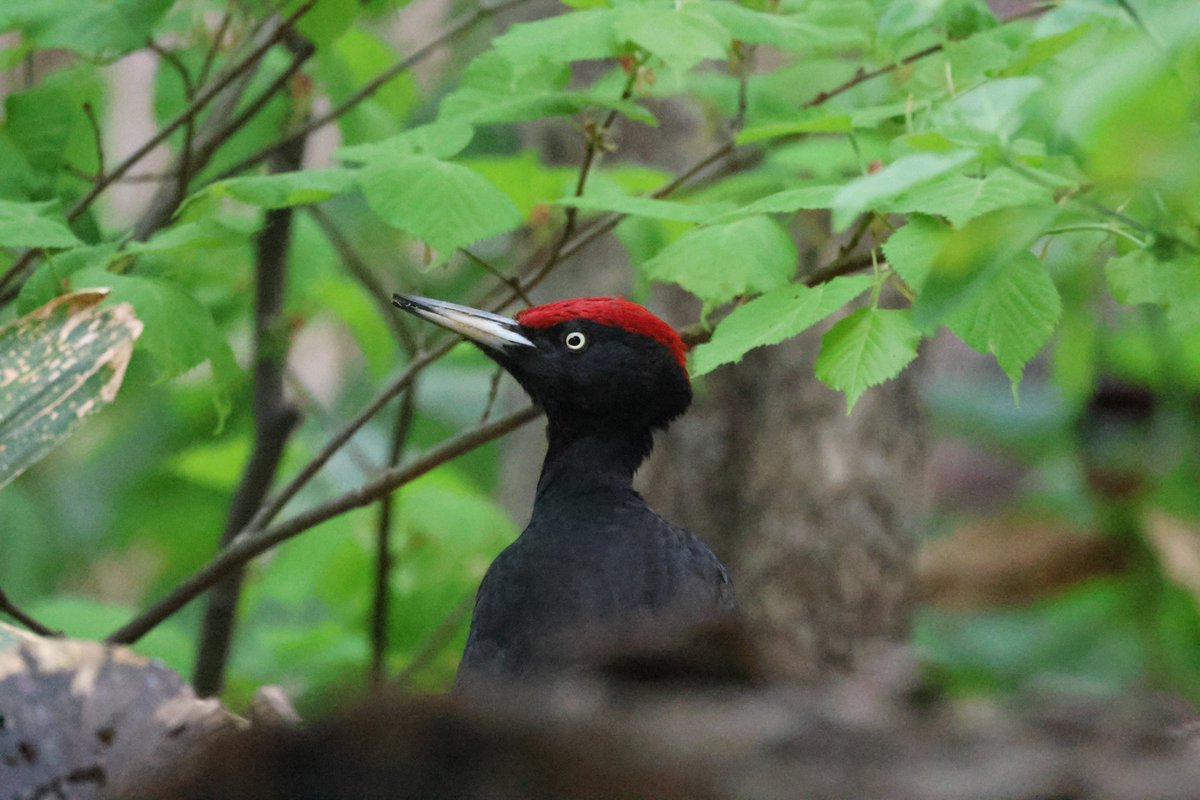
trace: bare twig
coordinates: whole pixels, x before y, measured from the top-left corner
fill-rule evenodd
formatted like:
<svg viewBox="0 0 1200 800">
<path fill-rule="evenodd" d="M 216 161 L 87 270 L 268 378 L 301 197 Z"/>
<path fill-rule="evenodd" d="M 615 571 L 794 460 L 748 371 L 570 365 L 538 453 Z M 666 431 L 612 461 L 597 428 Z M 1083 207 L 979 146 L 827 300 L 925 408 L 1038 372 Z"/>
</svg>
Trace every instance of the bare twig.
<svg viewBox="0 0 1200 800">
<path fill-rule="evenodd" d="M 427 365 L 437 360 L 460 341 L 455 338 L 447 337 L 440 345 L 428 351 L 417 354 L 404 370 L 383 389 L 359 414 L 332 437 L 326 444 L 284 488 L 266 502 L 255 516 L 244 528 L 247 533 L 263 528 L 270 523 L 295 495 L 353 435 L 389 402 L 410 386 L 418 373 Z"/>
<path fill-rule="evenodd" d="M 95 111 L 94 107 L 90 101 L 83 104 L 83 109 L 88 120 L 93 135 L 94 145 L 97 161 L 97 174 L 102 176 L 105 172 L 105 160 L 101 129 Z"/>
<path fill-rule="evenodd" d="M 471 260 L 512 290 L 515 296 L 528 306 L 535 305 L 525 292 L 521 285 L 519 278 L 511 276 L 507 276 L 497 268 L 464 246 L 460 251 Z"/>
<path fill-rule="evenodd" d="M 529 0 L 508 0 L 494 6 L 478 8 L 458 18 L 434 38 L 407 57 L 370 80 L 358 91 L 324 114 L 317 116 L 293 133 L 263 148 L 222 172 L 218 180 L 239 174 L 264 161 L 274 152 L 289 142 L 306 136 L 340 117 L 376 92 L 384 85 L 428 56 L 456 35 L 481 20 L 523 4 Z"/>
<path fill-rule="evenodd" d="M 294 209 L 283 208 L 268 210 L 264 226 L 257 239 L 254 321 L 254 375 L 252 403 L 255 427 L 254 446 L 235 495 L 219 543 L 219 549 L 226 548 L 260 507 L 276 474 L 286 443 L 300 417 L 284 398 L 284 374 L 287 349 L 287 333 L 283 317 L 289 246 Z M 199 696 L 211 696 L 221 691 L 234 629 L 243 576 L 241 570 L 235 570 L 212 588 L 201 628 L 193 684 Z M 280 172 L 299 168 L 304 153 L 302 141 L 278 153 L 275 165 Z"/>
<path fill-rule="evenodd" d="M 360 284 L 377 307 L 381 316 L 389 326 L 409 358 L 416 356 L 417 342 L 405 321 L 392 305 L 390 299 L 390 294 L 334 221 L 320 206 L 310 205 L 305 208 L 321 229 L 340 257 L 345 268 L 356 281 Z"/>
<path fill-rule="evenodd" d="M 490 416 L 498 396 L 500 382 L 504 369 L 498 366 L 493 370 L 489 385 L 489 389 L 485 404 L 485 407 L 481 415 L 480 423 L 486 422 Z"/>
<path fill-rule="evenodd" d="M 3 589 L 0 589 L 0 614 L 4 614 L 10 617 L 35 634 L 48 637 L 61 637 L 63 632 L 54 630 L 43 624 L 21 609 L 12 602 Z"/>
<path fill-rule="evenodd" d="M 206 82 L 213 66 L 222 42 L 232 20 L 232 15 L 230 11 L 225 11 L 222 16 L 209 47 L 206 52 L 203 62 L 197 77 L 197 82 L 201 84 Z"/>
<path fill-rule="evenodd" d="M 253 66 L 281 39 L 294 23 L 315 5 L 316 0 L 307 0 L 286 18 L 269 36 L 238 62 L 197 94 L 189 105 L 159 130 L 109 173 L 103 176 L 70 210 L 67 215 L 69 222 L 78 218 L 104 190 L 180 127 L 197 114 L 224 89 Z"/>
<path fill-rule="evenodd" d="M 269 26 L 260 31 L 259 36 L 271 39 L 281 39 L 292 52 L 292 59 L 288 66 L 266 87 L 231 118 L 252 78 L 254 71 L 247 71 L 213 103 L 213 109 L 193 142 L 187 142 L 180 156 L 175 178 L 167 181 L 158 189 L 147 210 L 135 225 L 133 236 L 135 240 L 144 240 L 168 223 L 187 194 L 190 176 L 207 165 L 222 145 L 253 118 L 272 99 L 278 96 L 287 82 L 312 55 L 315 50 L 312 44 L 296 33 L 285 28 L 281 35 L 278 28 Z M 296 140 L 292 146 L 302 145 L 303 140 Z"/>
<path fill-rule="evenodd" d="M 451 338 L 430 350 L 418 353 L 404 370 L 325 446 L 277 495 L 265 504 L 226 550 L 163 599 L 109 637 L 112 642 L 134 641 L 212 584 L 258 554 L 340 513 L 369 503 L 446 460 L 494 438 L 535 417 L 538 412 L 531 407 L 477 427 L 447 441 L 407 467 L 391 469 L 381 477 L 328 502 L 301 513 L 274 527 L 267 527 L 290 500 L 354 434 L 394 397 L 409 386 L 419 372 L 449 351 L 458 341 Z M 621 214 L 610 214 L 563 239 L 555 257 L 520 283 L 524 291 L 534 287 L 559 264 L 611 230 L 625 217 Z M 735 151 L 734 143 L 725 143 L 650 195 L 656 198 L 668 196 Z M 468 15 L 396 68 L 394 75 L 453 34 L 472 23 L 485 13 L 496 13 L 500 6 Z M 860 74 L 829 91 L 820 93 L 807 102 L 809 106 L 819 105 L 864 81 L 895 69 L 899 64 Z M 229 171 L 230 175 L 249 167 L 282 145 L 285 138 Z M 304 133 L 347 110 L 342 107 L 300 129 Z M 899 62 L 904 65 L 937 51 L 928 48 Z M 582 166 L 577 188 L 581 192 L 591 163 Z M 519 297 L 515 291 L 495 305 L 501 309 Z M 381 75 L 367 95 L 393 75 Z M 515 6 L 525 0 L 513 0 L 504 7 Z M 823 276 L 814 276 L 815 281 L 830 279 Z M 838 267 L 850 271 L 850 264 Z"/>
<path fill-rule="evenodd" d="M 317 0 L 307 0 L 285 19 L 282 24 L 245 56 L 197 94 L 188 106 L 109 172 L 99 176 L 91 188 L 71 207 L 66 216 L 68 221 L 73 221 L 82 215 L 101 194 L 173 133 L 186 124 L 226 88 L 256 64 L 279 40 L 294 22 L 310 10 Z M 0 296 L 5 296 L 10 283 L 26 270 L 40 250 L 28 249 L 0 277 Z"/>
<path fill-rule="evenodd" d="M 333 429 L 339 422 L 313 393 L 290 365 L 285 372 L 285 380 L 291 392 L 298 397 L 300 410 L 305 418 L 313 417 L 323 427 Z M 382 465 L 376 462 L 361 448 L 353 440 L 345 445 L 347 458 L 364 478 L 374 474 L 382 470 Z"/>
<path fill-rule="evenodd" d="M 528 406 L 484 425 L 479 425 L 443 442 L 409 464 L 388 470 L 374 480 L 295 516 L 283 523 L 250 535 L 241 536 L 203 567 L 181 583 L 169 594 L 107 637 L 109 643 L 128 644 L 134 642 L 225 576 L 241 568 L 252 558 L 291 538 L 349 510 L 367 505 L 399 487 L 414 480 L 440 465 L 504 435 L 538 417 L 541 412 L 536 407 Z"/>
<path fill-rule="evenodd" d="M 389 492 L 379 499 L 379 513 L 377 521 L 374 584 L 370 630 L 372 653 L 369 675 L 370 685 L 376 689 L 382 689 L 386 676 L 386 658 L 389 647 L 390 602 L 391 598 L 390 584 L 393 559 L 391 548 L 391 536 L 394 514 L 394 495 Z M 403 396 L 395 420 L 388 459 L 388 468 L 393 468 L 399 463 L 408 439 L 415 413 L 415 390 L 411 387 Z"/>
<path fill-rule="evenodd" d="M 179 189 L 175 190 L 177 204 L 186 195 L 187 187 L 190 177 L 195 144 L 196 124 L 196 116 L 188 118 L 184 126 L 184 140 L 174 178 Z M 162 47 L 151 38 L 149 46 L 160 58 L 172 66 L 180 78 L 184 89 L 185 100 L 190 103 L 195 98 L 195 85 L 189 71 L 176 54 Z"/>
</svg>

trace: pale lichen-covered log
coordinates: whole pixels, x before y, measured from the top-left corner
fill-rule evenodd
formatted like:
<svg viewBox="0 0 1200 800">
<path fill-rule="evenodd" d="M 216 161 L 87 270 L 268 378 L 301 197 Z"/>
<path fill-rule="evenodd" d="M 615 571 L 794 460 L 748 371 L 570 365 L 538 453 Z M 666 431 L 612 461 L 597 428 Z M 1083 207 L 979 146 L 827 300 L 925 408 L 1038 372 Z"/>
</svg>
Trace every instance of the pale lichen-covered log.
<svg viewBox="0 0 1200 800">
<path fill-rule="evenodd" d="M 121 385 L 135 342 L 144 327 L 128 303 L 100 306 L 109 290 L 93 289 L 63 295 L 0 329 L 0 488 L 7 484 L 73 432 L 84 419 L 112 401 Z"/>
<path fill-rule="evenodd" d="M 200 700 L 178 675 L 161 664 L 143 659 L 128 649 L 87 641 L 39 637 L 0 622 L 0 798 L 7 800 L 64 797 L 80 800 L 131 796 L 164 777 L 191 749 L 219 731 L 240 723 L 215 700 Z"/>
</svg>

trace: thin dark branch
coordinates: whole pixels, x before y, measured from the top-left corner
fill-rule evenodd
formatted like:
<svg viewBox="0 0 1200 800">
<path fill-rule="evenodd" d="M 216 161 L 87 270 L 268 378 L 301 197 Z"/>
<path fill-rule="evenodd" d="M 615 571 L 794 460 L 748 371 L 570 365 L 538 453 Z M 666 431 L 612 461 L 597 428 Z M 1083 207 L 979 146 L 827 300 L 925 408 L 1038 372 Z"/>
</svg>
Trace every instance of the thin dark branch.
<svg viewBox="0 0 1200 800">
<path fill-rule="evenodd" d="M 106 638 L 109 643 L 128 644 L 136 641 L 222 578 L 241 568 L 251 559 L 285 541 L 347 511 L 367 505 L 399 487 L 414 480 L 440 465 L 506 434 L 538 417 L 541 412 L 536 407 L 528 406 L 484 425 L 477 426 L 443 442 L 408 464 L 391 469 L 366 484 L 299 514 L 283 523 L 256 533 L 241 536 L 203 567 L 182 582 L 166 596 Z"/>
<path fill-rule="evenodd" d="M 159 130 L 109 173 L 103 176 L 101 180 L 71 208 L 67 215 L 68 220 L 72 221 L 79 217 L 104 190 L 179 128 L 198 113 L 223 90 L 260 60 L 281 39 L 294 23 L 315 5 L 316 0 L 307 0 L 283 21 L 269 36 L 238 62 L 198 93 L 187 107 Z"/>
<path fill-rule="evenodd" d="M 213 66 L 222 42 L 232 20 L 232 15 L 230 11 L 226 11 L 222 16 L 209 47 L 206 52 L 203 62 L 197 77 L 198 83 L 202 84 L 206 82 Z"/>
<path fill-rule="evenodd" d="M 174 177 L 179 187 L 177 194 L 180 198 L 185 195 L 190 175 L 195 143 L 196 116 L 188 118 L 184 126 L 184 140 Z M 179 76 L 183 85 L 185 101 L 189 103 L 195 98 L 195 84 L 188 69 L 175 53 L 162 47 L 155 40 L 149 39 L 149 46 L 162 60 L 171 65 Z M 99 174 L 104 174 L 104 170 L 100 170 Z"/>
<path fill-rule="evenodd" d="M 496 437 L 537 416 L 532 407 L 478 427 L 447 441 L 410 466 L 390 470 L 380 478 L 273 527 L 266 527 L 294 496 L 353 435 L 395 396 L 408 387 L 419 372 L 449 351 L 458 341 L 449 338 L 433 349 L 417 354 L 405 369 L 359 413 L 357 417 L 341 429 L 277 495 L 266 503 L 235 539 L 231 547 L 149 609 L 110 636 L 110 641 L 132 642 L 183 606 L 223 575 L 288 538 L 341 513 L 366 504 L 450 458 Z M 521 283 L 525 291 L 537 285 L 554 267 L 613 229 L 625 215 L 609 214 L 566 240 L 556 258 Z M 659 198 L 672 194 L 714 164 L 734 153 L 735 145 L 727 142 L 650 195 Z M 832 90 L 815 95 L 806 105 L 817 106 L 870 78 L 894 70 L 899 64 L 860 74 Z M 405 66 L 486 13 L 482 10 L 467 16 L 404 62 Z M 244 170 L 283 144 L 280 141 L 228 173 Z M 936 51 L 936 47 L 912 55 L 898 63 L 909 63 Z M 516 292 L 496 306 L 501 308 L 519 297 Z M 504 6 L 514 6 L 525 0 L 513 0 Z M 332 112 L 321 124 L 338 115 Z M 314 130 L 313 123 L 301 130 Z M 485 12 L 496 13 L 498 6 Z"/>
<path fill-rule="evenodd" d="M 340 117 L 376 92 L 384 85 L 434 52 L 450 39 L 481 20 L 523 4 L 529 0 L 509 0 L 490 7 L 481 7 L 460 17 L 435 37 L 410 55 L 369 81 L 358 91 L 324 114 L 317 116 L 293 133 L 263 148 L 222 172 L 218 180 L 240 174 L 267 159 L 274 152 L 293 140 L 305 137 Z"/>
<path fill-rule="evenodd" d="M 576 232 L 578 213 L 577 206 L 567 206 L 563 227 L 542 264 L 523 282 L 526 289 L 533 289 L 567 258 L 567 246 Z M 605 138 L 618 117 L 617 109 L 611 109 L 600 125 L 588 131 L 584 155 L 579 169 L 573 196 L 581 197 L 585 190 L 587 181 L 598 153 L 606 147 Z M 634 63 L 629 70 L 629 75 L 621 93 L 620 100 L 627 100 L 631 97 L 638 78 L 638 66 Z M 524 292 L 515 292 L 500 304 L 507 307 L 517 296 L 524 297 Z"/>
<path fill-rule="evenodd" d="M 370 630 L 372 653 L 369 674 L 370 685 L 377 690 L 382 688 L 386 677 L 386 659 L 389 646 L 390 608 L 391 594 L 390 587 L 392 566 L 394 561 L 391 549 L 391 535 L 394 519 L 394 495 L 388 492 L 379 501 L 379 513 L 377 521 L 374 584 Z M 415 414 L 415 387 L 411 387 L 403 396 L 395 419 L 388 458 L 388 468 L 394 468 L 399 463 L 408 440 Z"/>
<path fill-rule="evenodd" d="M 333 436 L 326 444 L 285 487 L 265 503 L 256 515 L 245 527 L 245 532 L 252 532 L 268 525 L 295 495 L 353 435 L 389 402 L 408 387 L 423 368 L 437 360 L 458 343 L 458 339 L 448 337 L 438 346 L 431 350 L 417 354 L 404 370 L 383 389 L 360 413 Z"/>
<path fill-rule="evenodd" d="M 298 374 L 289 366 L 285 372 L 285 380 L 290 390 L 299 399 L 299 408 L 304 418 L 315 417 L 320 425 L 326 428 L 333 428 L 338 421 L 305 384 Z M 346 455 L 363 477 L 368 477 L 380 471 L 383 467 L 377 463 L 360 447 L 353 440 L 345 445 Z"/>
<path fill-rule="evenodd" d="M 418 348 L 416 340 L 405 321 L 390 302 L 390 294 L 334 221 L 320 206 L 310 205 L 305 208 L 321 229 L 338 254 L 350 275 L 363 287 L 367 294 L 376 305 L 380 314 L 390 328 L 409 358 L 414 357 Z"/>
<path fill-rule="evenodd" d="M 0 614 L 4 614 L 10 617 L 35 634 L 48 637 L 61 637 L 63 632 L 54 630 L 43 624 L 21 609 L 11 601 L 3 589 L 0 589 Z"/>
<path fill-rule="evenodd" d="M 816 270 L 804 278 L 803 283 L 810 288 L 830 281 L 837 277 L 872 267 L 872 250 L 862 253 L 852 254 L 836 259 L 826 266 Z"/>
<path fill-rule="evenodd" d="M 190 175 L 207 165 L 222 145 L 249 122 L 270 100 L 280 96 L 285 85 L 315 51 L 312 44 L 295 32 L 285 29 L 281 38 L 292 53 L 292 59 L 288 66 L 266 87 L 231 118 L 253 76 L 253 71 L 247 72 L 213 103 L 213 110 L 193 143 L 187 142 L 179 160 L 176 178 L 161 186 L 135 227 L 134 239 L 143 240 L 168 223 L 187 194 Z M 259 35 L 270 37 L 276 36 L 276 30 L 267 29 Z M 304 139 L 293 141 L 293 147 L 302 145 Z"/>
<path fill-rule="evenodd" d="M 195 96 L 195 84 L 189 71 L 186 66 L 174 52 L 161 46 L 156 40 L 148 39 L 147 45 L 159 58 L 169 64 L 179 76 L 183 85 L 185 99 L 190 102 Z"/>
<path fill-rule="evenodd" d="M 477 264 L 500 281 L 504 285 L 508 286 L 519 299 L 528 306 L 535 305 L 525 292 L 521 285 L 519 278 L 505 275 L 497 268 L 464 246 L 461 251 L 467 258 Z"/>
<path fill-rule="evenodd" d="M 202 111 L 219 94 L 260 60 L 279 40 L 294 22 L 310 10 L 317 0 L 308 0 L 301 5 L 269 36 L 240 60 L 197 94 L 188 106 L 109 172 L 99 176 L 89 191 L 74 204 L 66 215 L 68 221 L 73 221 L 82 215 L 101 194 L 173 133 Z M 36 249 L 28 249 L 0 277 L 0 296 L 6 296 L 9 284 L 26 270 L 40 251 Z"/>
<path fill-rule="evenodd" d="M 755 48 L 740 42 L 735 42 L 733 50 L 735 62 L 735 67 L 738 84 L 737 102 L 735 115 L 730 125 L 730 132 L 734 137 L 744 126 L 748 110 L 748 79 L 753 67 L 751 63 L 755 52 Z"/>
<path fill-rule="evenodd" d="M 284 377 L 287 349 L 287 330 L 284 317 L 284 300 L 294 208 L 268 210 L 264 226 L 257 239 L 254 321 L 254 373 L 252 405 L 255 429 L 254 445 L 220 537 L 218 549 L 226 548 L 260 507 L 275 477 L 287 442 L 299 419 L 298 413 L 284 398 Z M 211 696 L 221 692 L 235 624 L 243 574 L 237 569 L 212 588 L 201 627 L 193 684 L 199 696 Z M 274 167 L 282 172 L 298 169 L 303 157 L 303 141 L 277 154 Z"/>
<path fill-rule="evenodd" d="M 97 162 L 97 175 L 103 175 L 105 172 L 105 161 L 102 132 L 95 111 L 94 107 L 91 102 L 84 102 L 83 109 L 88 120 L 92 132 Z"/>
<path fill-rule="evenodd" d="M 489 383 L 489 389 L 485 404 L 485 407 L 481 415 L 480 423 L 486 422 L 490 416 L 498 396 L 500 382 L 504 369 L 497 366 L 493 371 Z"/>
</svg>

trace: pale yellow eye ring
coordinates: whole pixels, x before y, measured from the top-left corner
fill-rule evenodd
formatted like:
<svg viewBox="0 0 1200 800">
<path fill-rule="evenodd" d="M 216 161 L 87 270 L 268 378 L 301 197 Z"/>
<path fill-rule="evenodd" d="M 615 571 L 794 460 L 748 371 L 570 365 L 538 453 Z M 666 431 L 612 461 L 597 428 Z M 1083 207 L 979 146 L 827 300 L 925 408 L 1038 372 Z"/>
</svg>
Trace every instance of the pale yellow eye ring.
<svg viewBox="0 0 1200 800">
<path fill-rule="evenodd" d="M 587 345 L 587 337 L 581 331 L 573 331 L 566 334 L 563 341 L 567 349 L 576 352 L 582 351 Z"/>
</svg>

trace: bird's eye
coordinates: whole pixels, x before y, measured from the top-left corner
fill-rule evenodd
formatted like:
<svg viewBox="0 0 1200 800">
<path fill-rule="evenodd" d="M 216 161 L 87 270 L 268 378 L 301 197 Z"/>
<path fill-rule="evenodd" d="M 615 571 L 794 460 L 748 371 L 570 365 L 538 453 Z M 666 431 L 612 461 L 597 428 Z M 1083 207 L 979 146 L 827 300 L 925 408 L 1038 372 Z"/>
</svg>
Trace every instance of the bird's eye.
<svg viewBox="0 0 1200 800">
<path fill-rule="evenodd" d="M 568 350 L 577 352 L 582 351 L 587 345 L 587 337 L 581 332 L 577 331 L 573 331 L 566 334 L 563 341 Z"/>
</svg>

